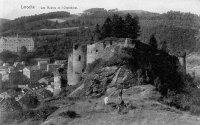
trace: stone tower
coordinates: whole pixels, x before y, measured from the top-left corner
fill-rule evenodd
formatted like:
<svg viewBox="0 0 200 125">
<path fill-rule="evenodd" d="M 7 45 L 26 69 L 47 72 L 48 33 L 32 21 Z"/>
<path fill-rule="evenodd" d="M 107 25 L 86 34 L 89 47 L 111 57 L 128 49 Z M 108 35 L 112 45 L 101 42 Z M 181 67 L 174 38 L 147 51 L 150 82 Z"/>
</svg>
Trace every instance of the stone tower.
<svg viewBox="0 0 200 125">
<path fill-rule="evenodd" d="M 56 96 L 60 94 L 61 90 L 61 77 L 59 73 L 57 72 L 53 72 L 54 76 L 54 85 L 53 96 Z"/>
<path fill-rule="evenodd" d="M 73 50 L 71 54 L 69 54 L 68 59 L 68 67 L 67 71 L 68 83 L 70 85 L 74 85 L 78 84 L 81 80 L 82 73 L 85 71 L 86 65 L 86 45 L 75 44 L 73 47 Z"/>
<path fill-rule="evenodd" d="M 181 65 L 183 74 L 186 75 L 186 52 L 184 51 L 178 51 L 176 54 L 176 55 L 178 58 L 180 65 Z"/>
</svg>

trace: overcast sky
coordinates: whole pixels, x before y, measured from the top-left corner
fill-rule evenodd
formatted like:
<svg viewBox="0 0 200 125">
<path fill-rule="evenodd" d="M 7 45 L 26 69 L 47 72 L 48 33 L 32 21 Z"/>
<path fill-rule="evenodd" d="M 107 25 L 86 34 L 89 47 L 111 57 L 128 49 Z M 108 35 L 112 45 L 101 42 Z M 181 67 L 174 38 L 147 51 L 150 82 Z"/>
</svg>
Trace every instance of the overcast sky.
<svg viewBox="0 0 200 125">
<path fill-rule="evenodd" d="M 194 13 L 200 15 L 200 0 L 0 0 L 0 18 L 2 18 L 13 19 L 21 16 L 25 16 L 43 13 L 55 11 L 67 11 L 71 13 L 80 13 L 84 10 L 90 8 L 96 8 L 96 7 L 108 9 L 112 9 L 117 8 L 120 10 L 144 10 L 154 12 L 162 13 L 171 10 Z M 63 7 L 61 6 L 70 7 L 77 7 L 77 9 L 53 9 L 55 10 L 47 9 L 41 9 L 41 6 L 45 7 L 49 6 L 56 7 Z M 21 6 L 28 6 L 30 5 L 35 6 L 35 9 L 22 9 Z"/>
</svg>

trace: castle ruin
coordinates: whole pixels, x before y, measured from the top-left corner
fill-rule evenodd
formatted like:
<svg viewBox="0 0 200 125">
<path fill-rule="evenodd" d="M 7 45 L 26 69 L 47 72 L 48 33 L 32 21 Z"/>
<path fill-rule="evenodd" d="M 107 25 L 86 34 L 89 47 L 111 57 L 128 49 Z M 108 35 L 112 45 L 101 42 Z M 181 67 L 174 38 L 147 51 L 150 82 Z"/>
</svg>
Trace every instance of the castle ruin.
<svg viewBox="0 0 200 125">
<path fill-rule="evenodd" d="M 67 73 L 68 85 L 75 85 L 79 83 L 81 81 L 82 77 L 82 72 L 83 74 L 85 70 L 87 65 L 92 63 L 96 60 L 100 58 L 104 60 L 107 60 L 113 56 L 114 56 L 115 53 L 120 53 L 122 48 L 125 47 L 135 48 L 140 49 L 140 45 L 144 43 L 139 42 L 126 38 L 127 39 L 122 38 L 120 39 L 112 38 L 108 38 L 101 41 L 89 44 L 77 44 L 73 45 L 73 50 L 68 56 L 68 64 Z M 183 68 L 184 70 L 184 72 L 186 72 L 185 59 L 185 54 L 183 57 L 181 53 L 181 57 L 180 55 L 177 56 L 179 60 L 179 62 Z M 143 44 L 146 46 L 148 45 Z"/>
<path fill-rule="evenodd" d="M 96 60 L 100 58 L 104 60 L 108 60 L 110 57 L 114 56 L 114 53 L 118 52 L 124 45 L 125 38 L 120 39 L 110 38 L 109 39 L 105 39 L 105 40 L 90 44 L 85 45 L 83 44 L 77 44 L 73 45 L 73 50 L 68 56 L 68 65 L 67 72 L 68 84 L 70 85 L 74 85 L 78 84 L 81 80 L 82 73 L 85 71 L 87 65 L 90 64 Z"/>
</svg>

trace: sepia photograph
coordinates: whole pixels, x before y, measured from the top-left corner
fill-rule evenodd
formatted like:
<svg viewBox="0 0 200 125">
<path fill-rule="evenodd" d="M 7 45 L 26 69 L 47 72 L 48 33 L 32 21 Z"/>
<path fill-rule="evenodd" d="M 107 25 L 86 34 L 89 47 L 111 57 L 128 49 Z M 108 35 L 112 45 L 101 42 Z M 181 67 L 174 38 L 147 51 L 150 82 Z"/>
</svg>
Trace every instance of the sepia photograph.
<svg viewBox="0 0 200 125">
<path fill-rule="evenodd" d="M 200 0 L 0 0 L 0 125 L 200 125 Z"/>
</svg>

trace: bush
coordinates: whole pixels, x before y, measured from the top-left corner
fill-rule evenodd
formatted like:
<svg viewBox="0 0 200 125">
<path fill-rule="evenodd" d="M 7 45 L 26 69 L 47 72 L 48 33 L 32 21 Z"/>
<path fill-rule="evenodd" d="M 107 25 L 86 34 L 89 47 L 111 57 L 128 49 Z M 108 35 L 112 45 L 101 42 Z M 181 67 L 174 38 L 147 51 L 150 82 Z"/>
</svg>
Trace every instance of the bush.
<svg viewBox="0 0 200 125">
<path fill-rule="evenodd" d="M 168 96 L 163 100 L 164 102 L 165 103 L 171 106 L 175 106 L 177 108 L 182 110 L 189 111 L 192 113 L 190 114 L 199 115 L 200 115 L 200 90 L 197 88 L 187 88 L 187 91 L 183 92 L 179 94 L 176 94 L 176 93 L 172 91 L 168 92 Z"/>
<path fill-rule="evenodd" d="M 74 111 L 65 111 L 67 112 L 63 112 L 59 114 L 59 116 L 73 118 L 79 117 L 81 116 Z"/>
</svg>

